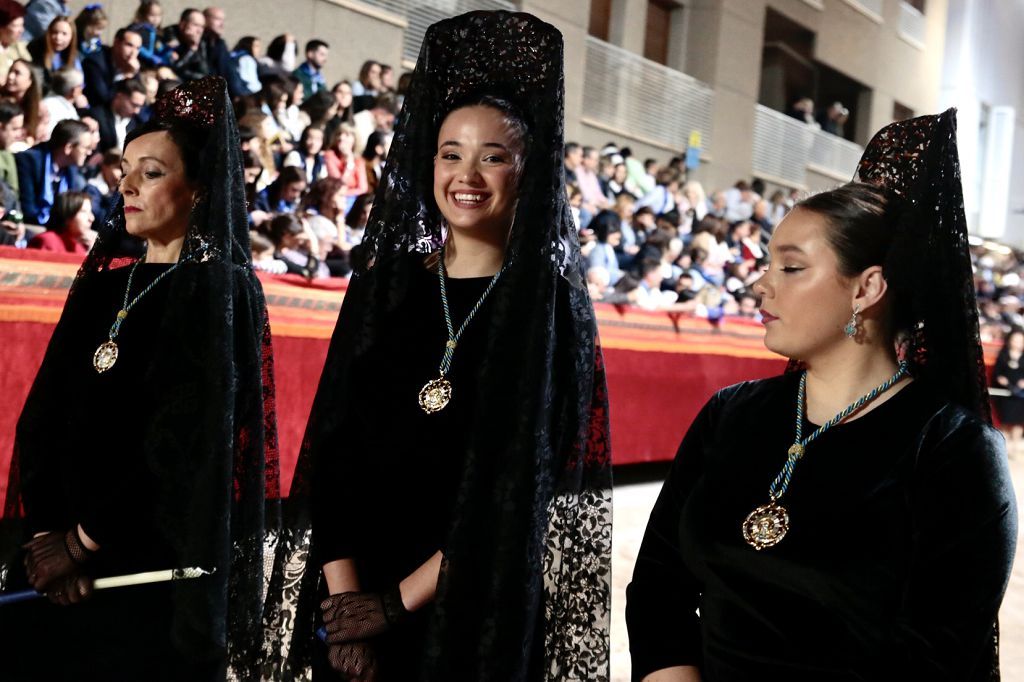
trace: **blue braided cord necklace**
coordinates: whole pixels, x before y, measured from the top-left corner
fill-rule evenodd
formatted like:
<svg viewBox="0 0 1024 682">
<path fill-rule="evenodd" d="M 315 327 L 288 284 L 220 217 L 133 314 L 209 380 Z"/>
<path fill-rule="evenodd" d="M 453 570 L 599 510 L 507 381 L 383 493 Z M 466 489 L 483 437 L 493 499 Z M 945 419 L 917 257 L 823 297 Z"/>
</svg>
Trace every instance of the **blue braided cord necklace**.
<svg viewBox="0 0 1024 682">
<path fill-rule="evenodd" d="M 788 489 L 797 462 L 803 458 L 808 444 L 853 413 L 888 390 L 909 373 L 907 361 L 902 361 L 894 375 L 868 393 L 862 396 L 805 438 L 802 435 L 805 411 L 806 371 L 801 375 L 797 399 L 795 443 L 789 448 L 787 459 L 782 469 L 771 485 L 769 491 L 770 502 L 757 508 L 747 516 L 742 525 L 744 540 L 758 551 L 780 543 L 789 529 L 789 513 L 779 502 Z"/>
<path fill-rule="evenodd" d="M 438 412 L 449 404 L 453 391 L 451 383 L 446 377 L 449 371 L 458 342 L 469 324 L 493 289 L 505 269 L 505 265 L 494 275 L 483 293 L 456 332 L 450 312 L 446 288 L 445 255 L 444 245 L 441 247 L 438 269 L 441 296 L 448 337 L 439 370 L 439 378 L 428 381 L 419 392 L 418 398 L 421 409 L 429 415 Z"/>
<path fill-rule="evenodd" d="M 129 302 L 130 293 L 135 272 L 144 261 L 144 257 L 136 261 L 130 272 L 122 306 L 117 314 L 108 334 L 108 340 L 100 345 L 94 353 L 93 362 L 94 367 L 98 373 L 102 373 L 112 368 L 118 359 L 119 349 L 115 341 L 122 324 L 127 317 L 129 311 L 164 278 L 181 265 L 192 260 L 186 258 L 177 262 L 157 277 Z"/>
</svg>

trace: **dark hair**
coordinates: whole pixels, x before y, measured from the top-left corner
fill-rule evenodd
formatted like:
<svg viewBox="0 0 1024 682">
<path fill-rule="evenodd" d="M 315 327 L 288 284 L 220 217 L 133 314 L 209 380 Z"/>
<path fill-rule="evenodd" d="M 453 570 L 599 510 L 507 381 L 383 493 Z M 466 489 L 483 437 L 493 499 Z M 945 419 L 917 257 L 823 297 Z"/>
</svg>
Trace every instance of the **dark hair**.
<svg viewBox="0 0 1024 682">
<path fill-rule="evenodd" d="M 179 17 L 179 23 L 183 23 L 189 20 L 189 19 L 193 13 L 203 14 L 199 9 L 189 7 L 184 9 L 181 13 Z"/>
<path fill-rule="evenodd" d="M 25 128 L 28 134 L 34 135 L 39 121 L 39 114 L 42 97 L 42 90 L 43 74 L 41 69 L 30 61 L 22 59 L 16 59 L 11 63 L 10 68 L 19 63 L 23 63 L 31 76 L 31 83 L 20 101 L 25 118 Z"/>
<path fill-rule="evenodd" d="M 568 157 L 572 153 L 580 149 L 580 145 L 575 142 L 566 142 L 564 146 L 564 157 Z"/>
<path fill-rule="evenodd" d="M 146 87 L 138 77 L 132 77 L 116 82 L 114 86 L 114 94 L 121 94 L 125 95 L 140 94 L 146 95 L 147 91 Z"/>
<path fill-rule="evenodd" d="M 440 120 L 438 131 L 444 120 L 454 111 L 468 107 L 479 106 L 487 107 L 501 113 L 521 148 L 516 165 L 516 175 L 517 183 L 521 176 L 532 142 L 529 122 L 525 114 L 509 101 L 501 98 L 488 95 L 479 95 L 458 101 Z"/>
<path fill-rule="evenodd" d="M 384 146 L 384 142 L 385 138 L 383 133 L 379 131 L 374 131 L 367 139 L 362 155 L 362 158 L 368 160 L 372 160 L 377 157 L 376 148 L 378 146 Z"/>
<path fill-rule="evenodd" d="M 67 23 L 71 33 L 71 39 L 68 46 L 59 52 L 65 64 L 72 65 L 78 60 L 78 45 L 79 41 L 78 36 L 77 27 L 75 23 L 70 17 L 59 15 L 54 17 L 41 37 L 43 42 L 42 66 L 49 70 L 53 68 L 53 56 L 58 53 L 53 51 L 49 36 L 52 29 L 59 23 Z"/>
<path fill-rule="evenodd" d="M 250 35 L 244 36 L 238 40 L 233 50 L 235 52 L 241 51 L 252 56 L 253 46 L 257 39 L 256 37 Z"/>
<path fill-rule="evenodd" d="M 159 81 L 157 89 L 157 100 L 163 95 L 173 90 L 182 85 L 182 81 L 175 79 L 164 79 Z"/>
<path fill-rule="evenodd" d="M 659 260 L 652 258 L 644 258 L 640 264 L 639 272 L 641 280 L 644 278 L 650 273 L 661 268 L 661 263 Z"/>
<path fill-rule="evenodd" d="M 142 38 L 140 32 L 130 27 L 122 27 L 116 31 L 114 38 L 115 42 L 123 41 L 126 33 L 130 32 L 135 34 Z"/>
<path fill-rule="evenodd" d="M 25 6 L 14 0 L 0 0 L 0 26 L 6 26 L 16 19 L 25 17 Z"/>
<path fill-rule="evenodd" d="M 84 123 L 78 120 L 72 119 L 65 119 L 57 123 L 52 132 L 48 144 L 49 148 L 52 150 L 62 149 L 65 145 L 72 143 L 77 142 L 81 136 L 89 132 L 88 126 Z"/>
<path fill-rule="evenodd" d="M 374 65 L 380 66 L 380 64 L 374 60 L 365 60 L 360 69 L 358 79 L 361 82 L 365 85 L 367 76 Z"/>
<path fill-rule="evenodd" d="M 109 149 L 103 153 L 100 166 L 119 166 L 123 156 L 121 151 L 116 149 Z"/>
<path fill-rule="evenodd" d="M 266 50 L 266 57 L 277 62 L 281 61 L 285 50 L 287 46 L 287 42 L 286 35 L 282 34 L 272 39 Z"/>
<path fill-rule="evenodd" d="M 657 165 L 657 160 L 652 158 L 647 158 L 644 162 L 643 166 L 645 171 L 651 167 Z"/>
<path fill-rule="evenodd" d="M 336 106 L 337 103 L 335 98 L 331 92 L 321 90 L 304 100 L 299 107 L 300 111 L 305 112 L 309 117 L 313 125 L 323 125 L 327 120 L 331 108 Z"/>
<path fill-rule="evenodd" d="M 315 209 L 318 213 L 322 213 L 322 205 L 339 191 L 345 187 L 345 183 L 341 178 L 333 177 L 326 177 L 315 181 L 310 187 L 302 201 L 302 208 L 305 209 L 311 208 Z"/>
<path fill-rule="evenodd" d="M 179 122 L 171 123 L 162 123 L 154 116 L 144 124 L 135 128 L 127 134 L 124 146 L 125 151 L 132 141 L 146 134 L 158 132 L 167 132 L 178 149 L 183 161 L 186 177 L 190 183 L 196 183 L 200 177 L 202 165 L 202 155 L 208 135 L 206 131 L 198 127 Z"/>
<path fill-rule="evenodd" d="M 55 197 L 48 222 L 46 226 L 48 230 L 58 233 L 62 233 L 66 230 L 68 221 L 81 210 L 83 205 L 90 202 L 89 194 L 85 192 L 70 191 L 60 193 Z"/>
<path fill-rule="evenodd" d="M 272 218 L 268 231 L 268 235 L 274 244 L 275 248 L 280 248 L 283 238 L 288 235 L 302 234 L 303 227 L 300 219 L 294 213 L 281 213 Z"/>
<path fill-rule="evenodd" d="M 24 115 L 24 111 L 21 106 L 21 105 L 15 102 L 0 102 L 0 125 L 7 125 L 15 117 L 19 115 Z"/>
<path fill-rule="evenodd" d="M 350 227 L 357 228 L 364 211 L 367 203 L 372 203 L 375 196 L 371 193 L 365 193 L 357 196 L 345 217 L 345 223 Z"/>
<path fill-rule="evenodd" d="M 271 206 L 276 206 L 280 200 L 284 186 L 299 182 L 306 186 L 307 180 L 305 170 L 295 166 L 287 166 L 282 168 L 276 179 L 267 189 L 268 196 Z"/>
<path fill-rule="evenodd" d="M 889 215 L 891 200 L 881 188 L 865 183 L 849 183 L 832 190 L 819 193 L 800 201 L 795 207 L 812 212 L 822 217 L 828 226 L 827 239 L 838 259 L 840 272 L 845 276 L 852 277 L 875 265 L 884 265 L 893 241 L 894 231 Z"/>
<path fill-rule="evenodd" d="M 306 53 L 317 50 L 322 47 L 329 49 L 329 44 L 324 41 L 320 39 L 312 39 L 306 43 L 305 50 Z"/>
<path fill-rule="evenodd" d="M 601 243 L 606 243 L 610 235 L 621 232 L 621 221 L 618 215 L 612 211 L 606 209 L 599 212 L 590 222 L 589 228 L 593 230 L 597 240 Z"/>
<path fill-rule="evenodd" d="M 255 152 L 250 149 L 241 151 L 243 169 L 256 168 L 264 169 L 263 162 Z"/>
</svg>

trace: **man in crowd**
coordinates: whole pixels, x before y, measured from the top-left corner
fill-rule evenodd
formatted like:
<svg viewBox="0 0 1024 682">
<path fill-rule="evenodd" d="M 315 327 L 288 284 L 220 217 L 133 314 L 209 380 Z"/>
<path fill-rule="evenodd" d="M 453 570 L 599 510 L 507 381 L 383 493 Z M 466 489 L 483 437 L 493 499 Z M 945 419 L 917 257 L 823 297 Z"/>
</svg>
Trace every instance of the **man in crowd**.
<svg viewBox="0 0 1024 682">
<path fill-rule="evenodd" d="M 564 148 L 564 157 L 565 179 L 567 184 L 578 185 L 578 179 L 576 171 L 582 162 L 583 155 L 581 146 L 575 142 L 566 142 Z"/>
<path fill-rule="evenodd" d="M 182 81 L 188 81 L 200 79 L 212 73 L 208 56 L 208 46 L 203 40 L 206 23 L 205 15 L 197 9 L 187 7 L 180 16 L 179 23 L 167 31 L 165 43 L 167 45 L 165 57 L 170 65 Z"/>
<path fill-rule="evenodd" d="M 135 77 L 140 71 L 139 51 L 142 45 L 142 37 L 137 32 L 124 28 L 117 30 L 112 47 L 104 46 L 99 50 L 82 61 L 85 84 L 84 92 L 91 106 L 99 106 L 112 100 L 114 82 Z"/>
<path fill-rule="evenodd" d="M 146 88 L 140 80 L 134 78 L 118 82 L 115 86 L 115 95 L 109 104 L 92 107 L 89 113 L 98 122 L 100 137 L 100 149 L 104 152 L 111 149 L 122 150 L 128 132 L 141 123 L 138 116 L 146 102 Z"/>
<path fill-rule="evenodd" d="M 20 189 L 20 199 L 25 221 L 32 224 L 43 225 L 48 221 L 55 196 L 63 192 L 84 190 L 87 182 L 80 169 L 92 152 L 91 144 L 92 136 L 87 126 L 80 121 L 68 119 L 58 123 L 51 136 L 50 140 L 15 155 Z"/>
<path fill-rule="evenodd" d="M 322 72 L 329 56 L 329 45 L 322 40 L 314 39 L 308 42 L 305 49 L 306 61 L 292 73 L 303 84 L 304 99 L 308 99 L 314 94 L 323 90 L 327 90 L 327 85 Z"/>
<path fill-rule="evenodd" d="M 222 8 L 214 7 L 208 7 L 203 12 L 205 27 L 202 40 L 206 47 L 207 58 L 211 73 L 221 76 L 227 81 L 229 92 L 232 97 L 248 95 L 250 90 L 242 81 L 237 69 L 233 65 L 231 53 L 224 38 L 225 22 L 225 13 Z"/>
</svg>

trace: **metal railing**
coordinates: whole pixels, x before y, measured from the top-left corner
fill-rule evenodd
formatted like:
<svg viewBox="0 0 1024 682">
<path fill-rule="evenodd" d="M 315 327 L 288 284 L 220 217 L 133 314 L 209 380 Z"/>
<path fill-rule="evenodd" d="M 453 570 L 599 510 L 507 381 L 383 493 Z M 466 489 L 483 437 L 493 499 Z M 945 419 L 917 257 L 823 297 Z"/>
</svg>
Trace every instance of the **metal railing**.
<svg viewBox="0 0 1024 682">
<path fill-rule="evenodd" d="M 753 174 L 781 184 L 803 188 L 807 186 L 807 170 L 809 166 L 815 171 L 829 175 L 840 181 L 851 179 L 863 150 L 860 146 L 815 128 L 787 115 L 759 104 L 755 108 L 755 118 L 753 136 Z"/>
<path fill-rule="evenodd" d="M 402 17 L 407 21 L 404 39 L 402 56 L 404 61 L 415 63 L 418 57 L 422 41 L 429 26 L 440 20 L 474 10 L 516 10 L 514 3 L 507 0 L 361 0 L 365 4 L 382 9 Z"/>
<path fill-rule="evenodd" d="M 924 15 L 914 7 L 908 3 L 900 0 L 900 10 L 899 31 L 901 35 L 914 42 L 924 45 L 926 33 L 926 21 Z"/>
<path fill-rule="evenodd" d="M 702 138 L 702 148 L 706 153 L 711 147 L 712 112 L 714 93 L 710 86 L 690 76 L 593 37 L 588 37 L 586 43 L 586 58 L 583 87 L 583 117 L 585 122 L 597 124 L 610 131 L 642 141 L 681 151 L 686 148 L 691 132 L 698 131 Z"/>
</svg>

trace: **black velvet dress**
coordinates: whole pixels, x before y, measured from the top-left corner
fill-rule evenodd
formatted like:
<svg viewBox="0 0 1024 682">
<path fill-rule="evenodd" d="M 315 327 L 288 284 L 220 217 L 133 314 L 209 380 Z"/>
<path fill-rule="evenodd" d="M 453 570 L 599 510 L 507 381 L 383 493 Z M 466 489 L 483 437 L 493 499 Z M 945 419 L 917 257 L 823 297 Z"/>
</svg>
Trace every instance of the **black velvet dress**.
<svg viewBox="0 0 1024 682">
<path fill-rule="evenodd" d="M 59 366 L 51 369 L 65 378 L 60 384 L 63 396 L 47 396 L 48 402 L 64 406 L 47 423 L 19 425 L 19 442 L 23 457 L 39 462 L 36 476 L 22 480 L 28 530 L 33 533 L 50 530 L 61 532 L 78 523 L 102 547 L 87 569 L 94 578 L 179 567 L 175 555 L 157 529 L 154 473 L 141 455 L 140 447 L 153 405 L 170 398 L 146 378 L 152 364 L 161 360 L 153 355 L 169 285 L 179 272 L 164 277 L 129 313 L 116 340 L 120 352 L 116 365 L 101 375 L 92 367 L 93 352 L 104 341 L 124 298 L 130 266 L 85 277 L 66 308 L 61 328 Z M 42 599 L 4 607 L 0 617 L 0 637 L 5 653 L 0 675 L 3 680 L 66 680 L 209 679 L 224 662 L 187 660 L 177 652 L 171 636 L 171 603 L 174 587 L 166 583 L 97 591 L 84 603 L 60 607 Z M 171 265 L 143 263 L 136 272 L 132 286 L 133 297 Z M 9 586 L 11 590 L 27 588 L 20 561 Z"/>
<path fill-rule="evenodd" d="M 798 373 L 724 389 L 709 401 L 686 435 L 649 522 L 628 593 L 627 614 L 634 681 L 662 667 L 697 665 L 705 682 L 727 682 L 756 679 L 797 681 L 988 680 L 993 626 L 1011 569 L 1016 533 L 1016 511 L 1002 436 L 961 408 L 942 404 L 921 383 L 911 383 L 873 411 L 827 432 L 808 447 L 782 503 L 790 513 L 790 531 L 779 545 L 758 552 L 744 542 L 740 527 L 747 513 L 767 501 L 768 487 L 781 468 L 793 439 Z M 805 436 L 817 427 L 805 422 Z"/>
<path fill-rule="evenodd" d="M 342 416 L 346 441 L 337 446 L 349 456 L 325 459 L 320 477 L 336 487 L 318 498 L 313 525 L 319 557 L 317 567 L 343 557 L 355 560 L 362 591 L 381 591 L 392 588 L 445 546 L 462 471 L 463 459 L 478 394 L 477 369 L 481 363 L 490 317 L 489 301 L 485 301 L 459 341 L 448 377 L 454 387 L 451 402 L 442 411 L 427 415 L 418 405 L 418 393 L 426 382 L 437 377 L 447 337 L 437 273 L 416 267 L 407 297 L 385 321 L 381 340 L 355 361 L 351 386 L 358 399 L 346 401 L 347 414 Z M 410 621 L 374 641 L 383 680 L 417 680 L 431 606 L 415 611 Z M 492 278 L 446 279 L 451 316 L 456 331 L 483 293 Z M 322 656 L 315 668 L 319 679 L 335 679 Z"/>
</svg>

